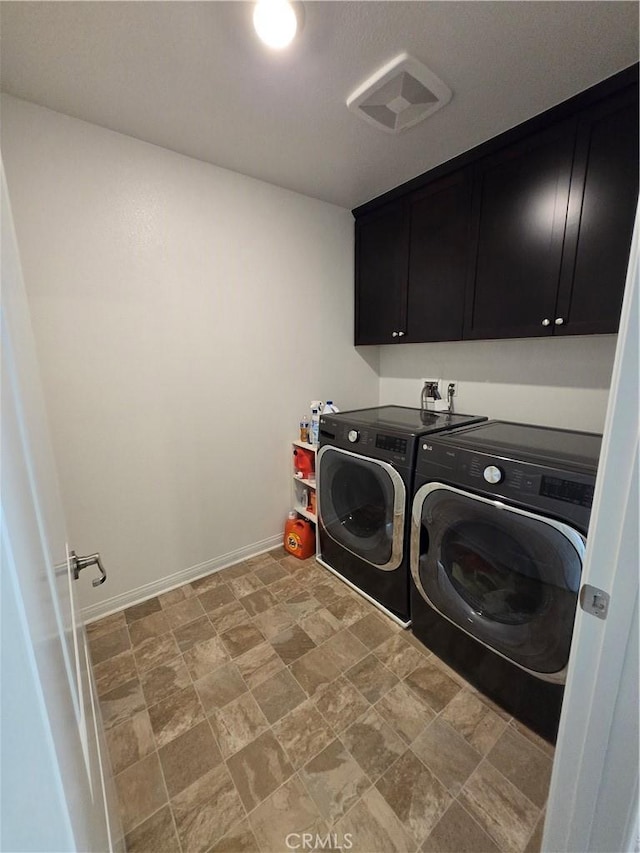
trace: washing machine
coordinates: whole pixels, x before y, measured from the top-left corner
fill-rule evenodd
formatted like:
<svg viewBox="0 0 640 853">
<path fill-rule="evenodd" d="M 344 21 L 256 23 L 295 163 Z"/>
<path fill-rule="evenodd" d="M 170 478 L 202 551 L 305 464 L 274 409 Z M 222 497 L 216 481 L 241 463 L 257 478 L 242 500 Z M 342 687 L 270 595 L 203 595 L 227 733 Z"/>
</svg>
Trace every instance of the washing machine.
<svg viewBox="0 0 640 853">
<path fill-rule="evenodd" d="M 409 579 L 408 537 L 410 525 L 410 504 L 417 447 L 420 437 L 487 420 L 483 417 L 449 413 L 440 413 L 407 407 L 385 406 L 321 416 L 320 424 L 320 444 L 317 467 L 318 561 L 406 628 L 409 623 Z"/>
<path fill-rule="evenodd" d="M 599 435 L 495 420 L 444 435 L 423 438 L 418 449 L 411 524 L 411 600 L 412 630 L 417 638 L 490 698 L 552 743 L 556 737 L 564 689 L 601 442 Z"/>
</svg>

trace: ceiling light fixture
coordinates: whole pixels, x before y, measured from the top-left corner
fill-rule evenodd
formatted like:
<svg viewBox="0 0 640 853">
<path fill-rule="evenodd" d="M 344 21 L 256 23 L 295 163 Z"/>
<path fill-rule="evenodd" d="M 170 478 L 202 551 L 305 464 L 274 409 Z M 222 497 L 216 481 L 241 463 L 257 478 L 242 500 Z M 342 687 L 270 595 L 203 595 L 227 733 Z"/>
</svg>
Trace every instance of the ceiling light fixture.
<svg viewBox="0 0 640 853">
<path fill-rule="evenodd" d="M 286 0 L 260 0 L 256 4 L 253 16 L 254 27 L 261 40 L 270 47 L 274 49 L 281 49 L 288 46 L 296 34 L 298 27 L 298 19 L 292 4 Z"/>
</svg>

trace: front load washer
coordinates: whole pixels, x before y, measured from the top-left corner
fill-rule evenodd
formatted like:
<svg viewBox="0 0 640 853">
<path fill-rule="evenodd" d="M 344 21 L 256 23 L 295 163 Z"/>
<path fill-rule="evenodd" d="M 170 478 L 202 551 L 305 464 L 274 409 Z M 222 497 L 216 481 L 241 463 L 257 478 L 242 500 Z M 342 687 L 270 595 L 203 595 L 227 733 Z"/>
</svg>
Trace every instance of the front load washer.
<svg viewBox="0 0 640 853">
<path fill-rule="evenodd" d="M 499 421 L 491 421 L 449 434 L 422 439 L 418 450 L 411 525 L 411 601 L 412 629 L 416 637 L 491 699 L 550 741 L 555 741 L 559 721 L 601 441 L 599 435 Z"/>
<path fill-rule="evenodd" d="M 405 627 L 409 624 L 409 586 L 408 533 L 415 458 L 419 437 L 486 420 L 482 417 L 448 413 L 439 413 L 406 407 L 386 406 L 321 416 L 320 425 L 320 445 L 317 464 L 318 560 Z"/>
</svg>

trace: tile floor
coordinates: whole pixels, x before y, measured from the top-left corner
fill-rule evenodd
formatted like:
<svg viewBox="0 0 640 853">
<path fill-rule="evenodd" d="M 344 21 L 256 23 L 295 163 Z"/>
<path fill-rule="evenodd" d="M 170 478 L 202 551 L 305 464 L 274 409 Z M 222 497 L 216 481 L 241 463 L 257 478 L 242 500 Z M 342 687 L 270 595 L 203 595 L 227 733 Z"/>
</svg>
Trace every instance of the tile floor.
<svg viewBox="0 0 640 853">
<path fill-rule="evenodd" d="M 311 559 L 301 562 L 279 549 L 201 579 L 87 626 L 127 850 L 153 853 L 286 852 L 289 833 L 333 834 L 331 849 L 349 848 L 364 853 L 489 853 L 531 853 L 538 850 L 554 749 L 502 712 L 421 645 Z M 290 836 L 290 845 L 302 844 L 301 838 Z"/>
</svg>

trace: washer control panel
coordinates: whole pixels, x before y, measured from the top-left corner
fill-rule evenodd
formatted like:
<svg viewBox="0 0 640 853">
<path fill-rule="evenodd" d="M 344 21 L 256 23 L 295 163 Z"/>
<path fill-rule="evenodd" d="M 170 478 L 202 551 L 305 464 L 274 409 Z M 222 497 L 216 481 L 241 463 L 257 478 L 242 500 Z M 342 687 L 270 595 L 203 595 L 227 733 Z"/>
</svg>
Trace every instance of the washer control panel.
<svg viewBox="0 0 640 853">
<path fill-rule="evenodd" d="M 504 471 L 499 467 L 494 465 L 490 465 L 485 468 L 483 472 L 483 476 L 486 481 L 491 484 L 497 484 L 501 482 L 504 478 Z"/>
</svg>

